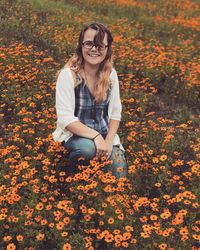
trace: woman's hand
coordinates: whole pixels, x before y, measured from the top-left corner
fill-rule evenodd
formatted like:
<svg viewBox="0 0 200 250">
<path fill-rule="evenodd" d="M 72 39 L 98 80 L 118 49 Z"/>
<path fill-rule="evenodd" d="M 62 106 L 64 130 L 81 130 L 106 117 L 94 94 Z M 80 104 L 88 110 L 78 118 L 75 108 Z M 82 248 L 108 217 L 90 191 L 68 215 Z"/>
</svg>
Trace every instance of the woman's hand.
<svg viewBox="0 0 200 250">
<path fill-rule="evenodd" d="M 103 135 L 98 135 L 94 140 L 94 141 L 96 148 L 96 157 L 98 158 L 102 158 L 100 157 L 106 156 L 106 158 L 110 150 L 107 144 L 102 136 Z"/>
<path fill-rule="evenodd" d="M 112 142 L 108 141 L 109 140 L 104 140 L 104 138 L 101 135 L 97 136 L 94 140 L 94 142 L 96 146 L 96 156 L 99 158 L 104 157 L 102 156 L 106 157 L 107 160 L 110 156 L 111 155 L 113 146 L 112 147 Z"/>
</svg>

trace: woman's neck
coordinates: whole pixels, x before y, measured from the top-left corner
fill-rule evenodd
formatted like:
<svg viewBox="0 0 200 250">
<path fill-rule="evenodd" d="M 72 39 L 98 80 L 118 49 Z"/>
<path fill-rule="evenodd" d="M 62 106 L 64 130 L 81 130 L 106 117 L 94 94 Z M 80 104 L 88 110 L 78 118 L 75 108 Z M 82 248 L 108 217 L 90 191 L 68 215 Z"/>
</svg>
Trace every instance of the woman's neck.
<svg viewBox="0 0 200 250">
<path fill-rule="evenodd" d="M 99 65 L 94 65 L 84 64 L 84 69 L 85 73 L 93 78 L 94 76 L 94 79 L 97 75 L 98 69 L 99 69 Z"/>
</svg>

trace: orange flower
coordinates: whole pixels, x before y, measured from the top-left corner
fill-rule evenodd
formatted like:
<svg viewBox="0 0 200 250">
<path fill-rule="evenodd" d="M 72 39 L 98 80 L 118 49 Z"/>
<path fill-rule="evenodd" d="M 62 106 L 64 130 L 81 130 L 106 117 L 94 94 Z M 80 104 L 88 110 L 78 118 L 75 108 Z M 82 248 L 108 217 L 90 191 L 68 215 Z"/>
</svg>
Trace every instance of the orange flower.
<svg viewBox="0 0 200 250">
<path fill-rule="evenodd" d="M 159 161 L 160 160 L 156 157 L 153 157 L 152 159 L 153 163 L 158 163 Z"/>
<path fill-rule="evenodd" d="M 40 224 L 41 222 L 41 225 L 46 225 L 47 224 L 47 220 L 46 219 L 42 219 L 44 220 L 41 220 Z"/>
<path fill-rule="evenodd" d="M 140 221 L 143 222 L 147 222 L 147 218 L 148 217 L 144 216 L 140 218 Z"/>
<path fill-rule="evenodd" d="M 36 207 L 37 210 L 42 210 L 44 206 L 43 203 L 42 204 L 41 202 L 37 204 Z"/>
<path fill-rule="evenodd" d="M 114 239 L 114 238 L 112 234 L 106 234 L 105 237 L 105 241 L 108 242 L 108 243 L 113 241 Z"/>
<path fill-rule="evenodd" d="M 123 240 L 125 241 L 131 238 L 131 233 L 130 232 L 126 232 L 124 233 L 123 234 Z"/>
<path fill-rule="evenodd" d="M 70 244 L 69 243 L 65 243 L 63 246 L 63 250 L 71 250 L 72 249 Z"/>
<path fill-rule="evenodd" d="M 151 215 L 150 218 L 152 220 L 157 220 L 158 217 L 155 215 Z"/>
<path fill-rule="evenodd" d="M 167 248 L 167 244 L 163 243 L 164 244 L 160 244 L 158 247 L 162 250 L 165 250 Z"/>
<path fill-rule="evenodd" d="M 11 243 L 7 245 L 6 250 L 15 250 L 16 248 L 15 244 L 13 243 Z"/>
<path fill-rule="evenodd" d="M 164 212 L 159 216 L 163 219 L 167 219 L 171 216 L 171 212 L 167 209 L 164 209 Z"/>
<path fill-rule="evenodd" d="M 61 236 L 64 237 L 68 236 L 68 232 L 63 232 L 62 231 Z"/>
<path fill-rule="evenodd" d="M 132 238 L 130 242 L 132 244 L 136 244 L 137 242 L 138 241 L 134 238 Z"/>
<path fill-rule="evenodd" d="M 23 241 L 23 239 L 24 239 L 22 235 L 17 235 L 16 237 L 17 241 Z"/>
<path fill-rule="evenodd" d="M 70 220 L 70 218 L 69 217 L 65 217 L 63 220 L 63 221 L 65 225 L 69 224 Z"/>
<path fill-rule="evenodd" d="M 133 231 L 133 227 L 128 225 L 126 227 L 125 225 L 125 230 L 129 231 L 127 232 Z"/>
<path fill-rule="evenodd" d="M 180 230 L 180 234 L 184 236 L 184 235 L 188 235 L 188 230 L 186 226 L 182 227 Z"/>
<path fill-rule="evenodd" d="M 122 244 L 122 248 L 123 247 L 127 248 L 129 245 L 129 243 L 127 242 L 122 242 L 121 246 Z"/>
<path fill-rule="evenodd" d="M 123 239 L 122 235 L 118 234 L 114 236 L 115 243 L 116 242 L 121 242 Z"/>
<path fill-rule="evenodd" d="M 165 161 L 167 158 L 167 156 L 165 155 L 161 155 L 159 159 L 162 161 Z"/>
<path fill-rule="evenodd" d="M 125 219 L 124 218 L 124 214 L 122 213 L 118 215 L 118 219 L 121 220 Z"/>
<path fill-rule="evenodd" d="M 114 223 L 114 219 L 113 218 L 109 218 L 108 220 L 108 224 L 113 224 Z"/>
<path fill-rule="evenodd" d="M 0 220 L 4 220 L 7 216 L 6 214 L 0 214 Z"/>
<path fill-rule="evenodd" d="M 46 234 L 39 233 L 36 237 L 36 239 L 40 241 L 44 239 L 45 235 Z"/>
<path fill-rule="evenodd" d="M 59 230 L 63 229 L 63 228 L 65 224 L 62 222 L 60 222 L 56 224 L 56 228 Z"/>
<path fill-rule="evenodd" d="M 4 236 L 3 239 L 5 241 L 9 241 L 13 238 L 10 236 Z"/>
<path fill-rule="evenodd" d="M 89 215 L 85 215 L 84 217 L 85 221 L 90 221 L 91 220 L 91 216 Z"/>
<path fill-rule="evenodd" d="M 121 40 L 121 36 L 114 36 L 114 42 L 119 42 Z"/>
</svg>

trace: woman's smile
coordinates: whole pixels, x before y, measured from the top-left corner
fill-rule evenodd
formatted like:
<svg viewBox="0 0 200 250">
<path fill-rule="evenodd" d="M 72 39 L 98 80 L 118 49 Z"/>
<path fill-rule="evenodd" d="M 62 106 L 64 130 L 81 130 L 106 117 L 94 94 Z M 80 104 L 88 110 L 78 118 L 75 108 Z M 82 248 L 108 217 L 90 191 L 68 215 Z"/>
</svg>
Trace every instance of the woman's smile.
<svg viewBox="0 0 200 250">
<path fill-rule="evenodd" d="M 85 63 L 98 65 L 99 64 L 105 59 L 107 52 L 107 48 L 103 51 L 99 51 L 98 47 L 94 46 L 90 49 L 86 48 L 82 47 L 82 52 L 84 60 Z M 89 29 L 85 32 L 83 41 L 89 41 L 93 42 L 97 31 L 93 29 Z M 104 44 L 108 44 L 107 38 L 107 34 L 106 33 L 103 42 Z"/>
</svg>

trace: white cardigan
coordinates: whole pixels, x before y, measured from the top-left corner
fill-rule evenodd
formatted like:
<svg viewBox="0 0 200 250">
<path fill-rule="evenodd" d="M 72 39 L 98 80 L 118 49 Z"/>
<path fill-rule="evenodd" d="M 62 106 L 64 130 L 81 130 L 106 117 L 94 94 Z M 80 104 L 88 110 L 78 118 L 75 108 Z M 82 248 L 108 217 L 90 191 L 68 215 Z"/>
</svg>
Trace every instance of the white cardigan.
<svg viewBox="0 0 200 250">
<path fill-rule="evenodd" d="M 56 103 L 57 125 L 56 129 L 53 133 L 53 139 L 59 142 L 66 141 L 73 135 L 70 131 L 66 129 L 66 126 L 75 121 L 79 121 L 78 117 L 74 116 L 75 105 L 74 80 L 72 73 L 70 68 L 63 68 L 59 74 L 56 84 Z M 122 107 L 120 98 L 118 77 L 115 69 L 112 69 L 110 76 L 110 78 L 113 84 L 111 92 L 111 98 L 109 103 L 108 112 L 109 119 L 117 120 L 121 121 L 121 115 Z M 120 139 L 117 133 L 114 138 L 113 145 L 119 145 L 124 152 L 124 149 L 120 142 Z"/>
</svg>

